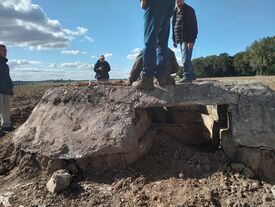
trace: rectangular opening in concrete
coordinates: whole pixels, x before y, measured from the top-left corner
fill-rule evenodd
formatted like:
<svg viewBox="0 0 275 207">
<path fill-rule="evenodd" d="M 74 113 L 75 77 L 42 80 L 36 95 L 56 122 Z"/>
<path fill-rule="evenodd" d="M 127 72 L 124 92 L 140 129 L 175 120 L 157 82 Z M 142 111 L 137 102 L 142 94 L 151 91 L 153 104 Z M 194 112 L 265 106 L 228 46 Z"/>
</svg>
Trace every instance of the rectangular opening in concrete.
<svg viewBox="0 0 275 207">
<path fill-rule="evenodd" d="M 220 132 L 223 130 L 227 130 L 230 128 L 228 119 L 229 121 L 228 105 L 186 105 L 188 106 L 165 107 L 151 107 L 145 108 L 151 121 L 151 126 L 155 127 L 161 133 L 168 134 L 166 135 L 181 142 L 187 144 L 207 144 L 211 143 L 213 146 L 218 147 L 220 146 Z"/>
</svg>

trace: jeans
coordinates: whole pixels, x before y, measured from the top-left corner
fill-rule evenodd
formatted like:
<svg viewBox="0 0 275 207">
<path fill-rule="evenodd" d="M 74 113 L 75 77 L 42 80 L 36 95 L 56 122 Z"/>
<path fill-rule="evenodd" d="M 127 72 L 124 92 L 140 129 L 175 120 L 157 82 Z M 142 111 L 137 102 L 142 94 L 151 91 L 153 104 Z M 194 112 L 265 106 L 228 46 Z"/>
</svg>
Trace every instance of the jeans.
<svg viewBox="0 0 275 207">
<path fill-rule="evenodd" d="M 151 77 L 155 76 L 157 78 L 165 78 L 168 74 L 166 69 L 168 60 L 168 41 L 170 29 L 170 18 L 173 13 L 175 5 L 175 0 L 149 0 L 145 8 L 144 20 L 144 40 L 145 46 L 142 57 L 144 62 L 143 61 L 143 65 L 142 76 L 147 76 Z"/>
<path fill-rule="evenodd" d="M 5 95 L 0 93 L 0 111 L 1 123 L 1 127 L 10 127 L 11 123 L 10 116 L 10 97 L 9 95 Z"/>
<path fill-rule="evenodd" d="M 181 45 L 182 60 L 183 66 L 183 73 L 182 75 L 183 79 L 188 80 L 195 80 L 196 78 L 196 76 L 193 70 L 192 61 L 192 56 L 193 48 L 189 49 L 188 50 L 187 43 L 188 42 L 183 42 Z"/>
</svg>

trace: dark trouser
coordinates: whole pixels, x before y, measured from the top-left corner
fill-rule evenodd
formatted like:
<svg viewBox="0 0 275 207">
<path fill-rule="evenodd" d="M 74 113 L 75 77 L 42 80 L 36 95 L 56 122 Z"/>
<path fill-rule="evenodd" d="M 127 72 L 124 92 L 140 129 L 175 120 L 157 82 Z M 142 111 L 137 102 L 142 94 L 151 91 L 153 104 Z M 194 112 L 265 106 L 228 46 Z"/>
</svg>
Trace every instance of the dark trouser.
<svg viewBox="0 0 275 207">
<path fill-rule="evenodd" d="M 196 78 L 196 76 L 193 70 L 192 62 L 192 58 L 193 48 L 189 49 L 188 49 L 186 41 L 185 43 L 184 41 L 181 45 L 182 58 L 183 68 L 183 73 L 182 75 L 183 79 L 188 80 L 195 80 Z"/>
<path fill-rule="evenodd" d="M 164 78 L 169 74 L 166 70 L 168 58 L 168 41 L 170 29 L 170 18 L 173 13 L 175 4 L 175 0 L 149 0 L 145 9 L 144 20 L 145 18 L 144 38 L 145 46 L 143 54 L 143 62 L 144 60 L 142 75 L 143 76 L 155 77 L 160 79 Z"/>
</svg>

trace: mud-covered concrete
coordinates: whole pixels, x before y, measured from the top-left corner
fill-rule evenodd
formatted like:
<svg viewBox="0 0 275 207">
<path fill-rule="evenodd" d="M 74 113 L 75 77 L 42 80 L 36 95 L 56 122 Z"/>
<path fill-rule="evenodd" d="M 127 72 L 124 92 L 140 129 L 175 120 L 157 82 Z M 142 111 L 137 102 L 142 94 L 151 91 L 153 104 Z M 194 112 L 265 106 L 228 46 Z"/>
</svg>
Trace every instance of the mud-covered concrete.
<svg viewBox="0 0 275 207">
<path fill-rule="evenodd" d="M 154 107 L 208 106 L 226 106 L 226 121 L 228 125 L 222 127 L 221 139 L 223 143 L 223 134 L 226 134 L 227 145 L 223 145 L 224 150 L 230 158 L 248 165 L 257 165 L 244 159 L 240 149 L 245 148 L 253 149 L 249 152 L 254 154 L 263 149 L 274 154 L 275 146 L 275 93 L 270 89 L 260 84 L 247 81 L 194 81 L 196 82 L 165 88 L 157 88 L 151 92 L 142 92 L 130 87 L 122 86 L 100 85 L 89 87 L 62 87 L 48 90 L 25 124 L 20 127 L 13 139 L 14 144 L 24 151 L 42 155 L 54 159 L 72 159 L 79 160 L 79 163 L 86 163 L 88 159 L 95 166 L 105 165 L 110 167 L 119 163 L 127 164 L 132 163 L 148 152 L 153 143 L 148 134 L 153 133 L 151 127 L 151 118 L 146 111 L 147 108 Z M 210 129 L 218 121 L 214 111 L 208 110 L 207 116 L 202 116 L 208 130 L 209 137 L 214 136 Z M 255 169 L 261 168 L 261 173 L 270 179 L 274 179 L 274 175 L 264 172 L 263 163 L 256 166 L 251 166 Z M 269 165 L 274 166 L 274 157 L 269 157 Z"/>
</svg>

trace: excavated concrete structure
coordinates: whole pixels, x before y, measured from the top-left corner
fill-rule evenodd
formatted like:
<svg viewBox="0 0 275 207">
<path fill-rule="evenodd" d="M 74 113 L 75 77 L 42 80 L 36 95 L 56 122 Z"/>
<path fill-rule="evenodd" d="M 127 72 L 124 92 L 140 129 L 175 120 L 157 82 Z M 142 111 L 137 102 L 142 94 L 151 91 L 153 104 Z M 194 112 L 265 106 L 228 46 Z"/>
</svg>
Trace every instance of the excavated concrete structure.
<svg viewBox="0 0 275 207">
<path fill-rule="evenodd" d="M 156 133 L 164 134 L 181 142 L 189 144 L 204 144 L 211 143 L 218 147 L 221 146 L 230 159 L 236 162 L 244 163 L 260 176 L 275 181 L 275 92 L 261 84 L 245 81 L 195 81 L 195 82 L 164 88 L 156 88 L 153 92 L 139 91 L 127 86 L 97 85 L 92 87 L 79 87 L 65 86 L 48 90 L 27 121 L 18 130 L 13 138 L 14 144 L 26 153 L 30 153 L 45 157 L 46 161 L 45 168 L 51 168 L 50 163 L 73 160 L 79 169 L 86 171 L 101 167 L 109 168 L 113 166 L 131 164 L 148 152 L 155 141 Z"/>
</svg>

